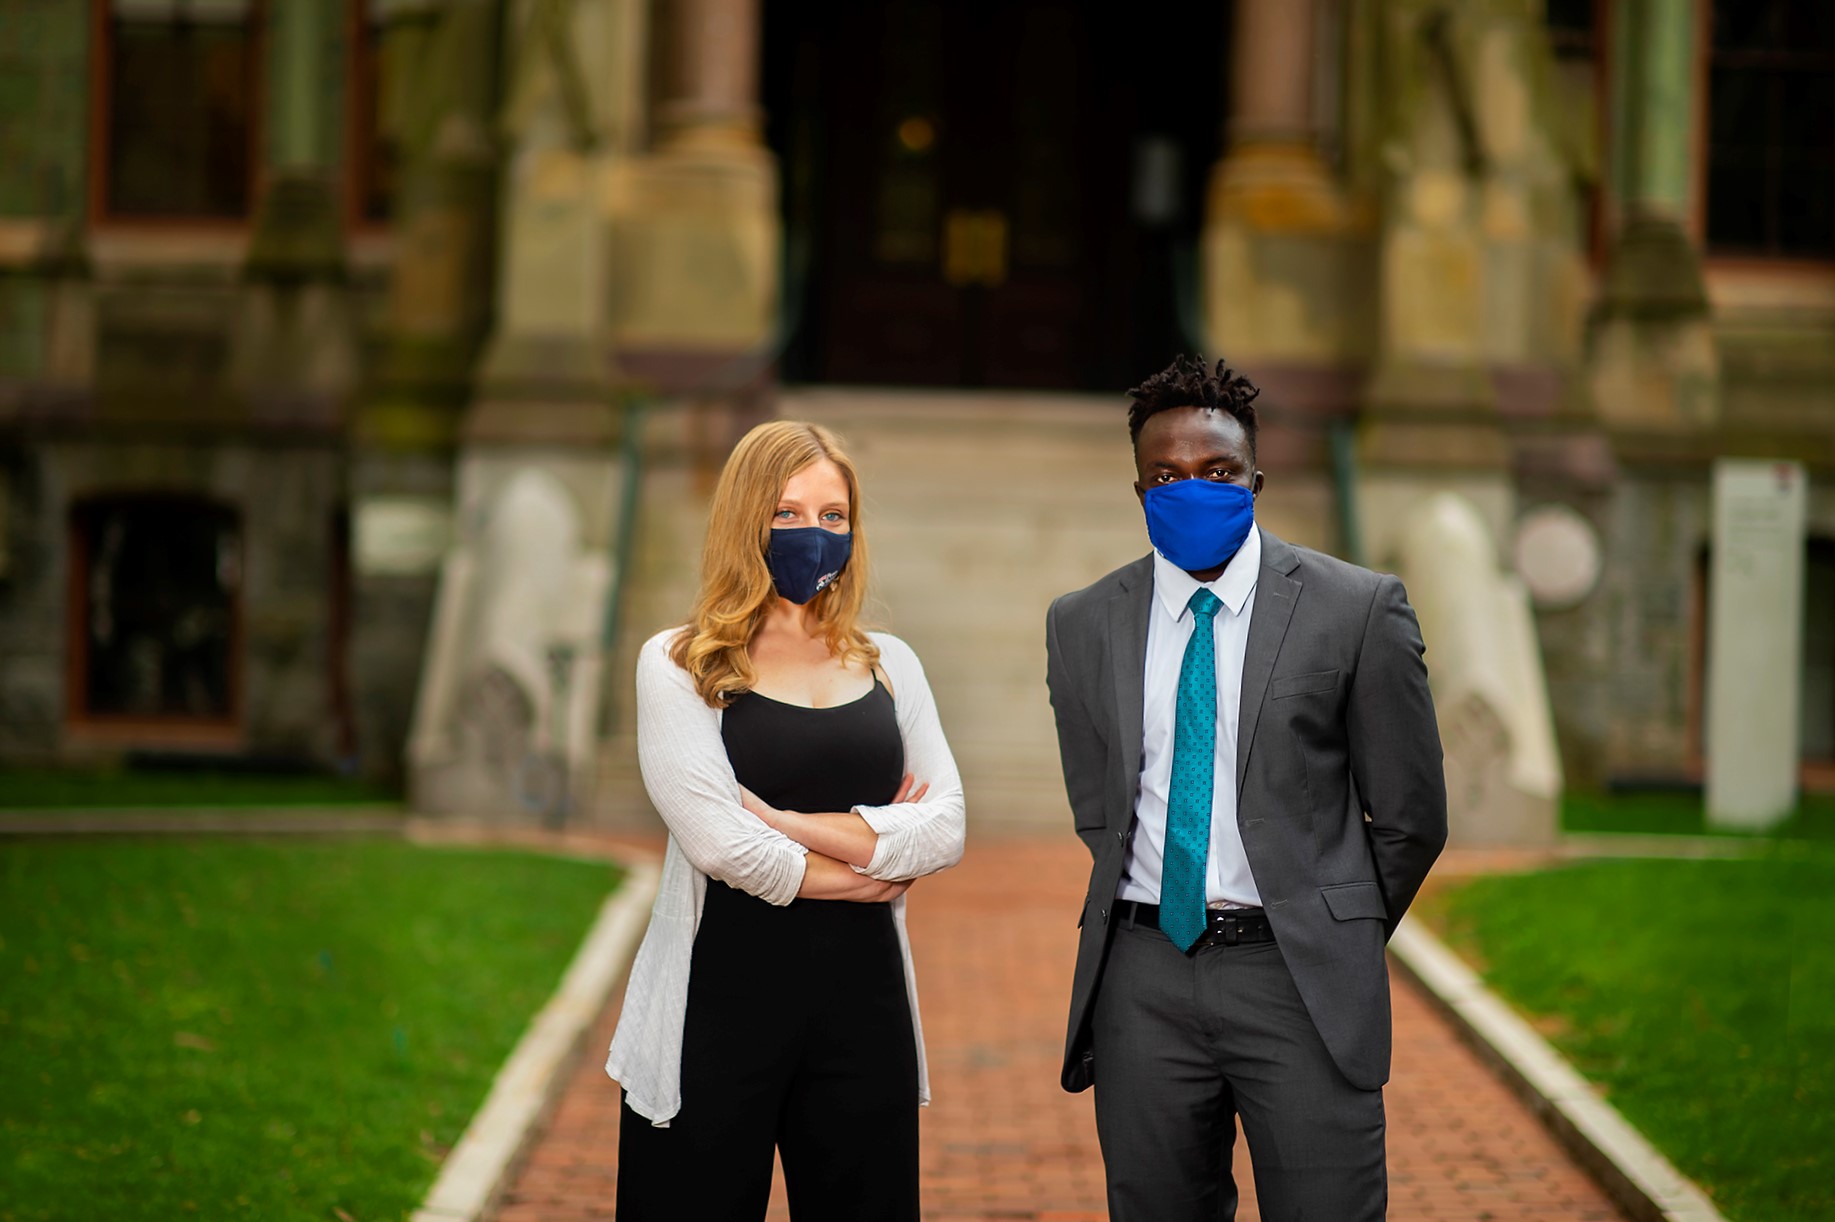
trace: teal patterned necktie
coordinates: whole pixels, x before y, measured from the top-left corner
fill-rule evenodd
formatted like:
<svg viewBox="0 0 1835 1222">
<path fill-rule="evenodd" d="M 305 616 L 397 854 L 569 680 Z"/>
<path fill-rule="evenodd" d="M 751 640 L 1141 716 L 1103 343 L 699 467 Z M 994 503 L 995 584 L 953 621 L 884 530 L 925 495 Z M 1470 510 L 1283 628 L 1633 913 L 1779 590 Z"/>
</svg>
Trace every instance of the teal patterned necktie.
<svg viewBox="0 0 1835 1222">
<path fill-rule="evenodd" d="M 1192 632 L 1185 650 L 1178 685 L 1172 769 L 1168 801 L 1160 896 L 1160 926 L 1180 951 L 1188 951 L 1206 928 L 1206 880 L 1210 841 L 1216 746 L 1217 693 L 1213 620 L 1223 604 L 1212 592 L 1200 587 L 1186 604 L 1193 614 Z"/>
</svg>

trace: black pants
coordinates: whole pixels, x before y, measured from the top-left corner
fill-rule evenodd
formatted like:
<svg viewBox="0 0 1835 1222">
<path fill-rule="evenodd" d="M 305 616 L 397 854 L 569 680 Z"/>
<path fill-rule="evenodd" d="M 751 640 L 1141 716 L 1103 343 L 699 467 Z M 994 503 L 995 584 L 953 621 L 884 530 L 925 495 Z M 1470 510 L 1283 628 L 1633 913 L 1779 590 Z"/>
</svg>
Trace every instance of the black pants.
<svg viewBox="0 0 1835 1222">
<path fill-rule="evenodd" d="M 667 1128 L 657 1128 L 624 1105 L 620 1125 L 617 1213 L 622 1222 L 758 1222 L 767 1211 L 775 1149 L 782 1158 L 790 1210 L 796 1222 L 917 1222 L 918 1208 L 918 1095 L 915 1038 L 895 925 L 888 905 L 800 899 L 781 909 L 711 880 L 693 952 L 682 1061 L 682 1107 Z"/>
<path fill-rule="evenodd" d="M 1156 928 L 1124 925 L 1116 928 L 1093 1014 L 1095 1110 L 1113 1222 L 1231 1222 L 1238 1201 L 1229 1158 L 1239 1116 L 1249 1146 L 1260 1215 L 1267 1222 L 1380 1222 L 1386 1211 L 1385 1122 L 1381 1092 L 1356 1089 L 1337 1070 L 1300 997 L 1277 943 L 1205 946 L 1186 956 Z"/>
</svg>

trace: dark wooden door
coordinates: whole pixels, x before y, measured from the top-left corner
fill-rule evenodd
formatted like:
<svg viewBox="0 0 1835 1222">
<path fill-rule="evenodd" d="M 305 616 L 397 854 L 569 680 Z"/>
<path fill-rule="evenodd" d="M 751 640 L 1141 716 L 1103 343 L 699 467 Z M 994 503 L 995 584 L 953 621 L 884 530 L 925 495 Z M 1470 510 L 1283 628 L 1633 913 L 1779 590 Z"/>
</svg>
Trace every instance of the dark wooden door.
<svg viewBox="0 0 1835 1222">
<path fill-rule="evenodd" d="M 829 381 L 914 385 L 1072 387 L 1085 383 L 1094 323 L 1092 268 L 1098 256 L 1103 197 L 1084 188 L 1101 171 L 1090 163 L 1117 143 L 1098 136 L 1104 124 L 1092 85 L 1091 6 L 1072 0 L 893 0 L 831 9 L 824 91 L 825 180 L 817 245 L 821 307 L 814 319 L 817 375 Z"/>
</svg>

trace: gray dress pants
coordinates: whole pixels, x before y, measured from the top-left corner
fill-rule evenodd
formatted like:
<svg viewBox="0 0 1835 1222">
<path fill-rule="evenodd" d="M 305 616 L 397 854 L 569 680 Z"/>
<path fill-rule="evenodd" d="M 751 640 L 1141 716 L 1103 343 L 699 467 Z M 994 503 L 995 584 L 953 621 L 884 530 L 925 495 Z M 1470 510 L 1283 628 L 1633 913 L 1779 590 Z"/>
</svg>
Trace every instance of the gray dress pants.
<svg viewBox="0 0 1835 1222">
<path fill-rule="evenodd" d="M 1382 1093 L 1352 1087 L 1334 1065 L 1300 997 L 1276 942 L 1205 946 L 1184 955 L 1156 928 L 1123 924 L 1114 932 L 1092 1019 L 1095 1110 L 1107 1177 L 1111 1222 L 1233 1222 L 1238 1199 L 1230 1161 L 1238 1115 L 1249 1147 L 1258 1204 L 1263 1222 L 1378 1222 L 1385 1217 L 1387 1194 Z"/>
</svg>

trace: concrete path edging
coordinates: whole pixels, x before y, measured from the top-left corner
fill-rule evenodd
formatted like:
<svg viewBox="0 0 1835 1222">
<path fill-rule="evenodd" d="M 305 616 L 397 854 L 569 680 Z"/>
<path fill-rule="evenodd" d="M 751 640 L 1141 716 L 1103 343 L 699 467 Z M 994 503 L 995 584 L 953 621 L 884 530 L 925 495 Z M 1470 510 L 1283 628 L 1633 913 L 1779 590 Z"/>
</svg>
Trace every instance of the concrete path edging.
<svg viewBox="0 0 1835 1222">
<path fill-rule="evenodd" d="M 492 1206 L 509 1179 L 516 1160 L 563 1083 L 580 1040 L 605 1008 L 643 933 L 660 878 L 660 865 L 653 861 L 630 862 L 622 887 L 608 898 L 556 990 L 499 1071 L 481 1107 L 447 1157 L 436 1180 L 411 1222 L 479 1222 Z"/>
<path fill-rule="evenodd" d="M 1395 959 L 1468 1041 L 1536 1111 L 1555 1136 L 1636 1222 L 1727 1222 L 1703 1191 L 1670 1163 L 1540 1035 L 1484 984 L 1474 972 L 1416 919 L 1403 919 L 1388 946 Z"/>
</svg>

